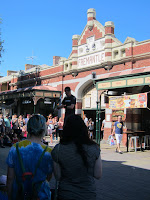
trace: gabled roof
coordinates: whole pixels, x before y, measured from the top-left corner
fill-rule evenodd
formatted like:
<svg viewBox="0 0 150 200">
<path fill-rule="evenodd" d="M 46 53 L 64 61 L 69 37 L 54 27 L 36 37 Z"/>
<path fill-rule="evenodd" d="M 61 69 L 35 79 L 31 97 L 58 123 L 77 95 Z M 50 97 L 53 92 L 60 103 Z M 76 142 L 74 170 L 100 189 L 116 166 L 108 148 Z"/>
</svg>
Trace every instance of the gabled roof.
<svg viewBox="0 0 150 200">
<path fill-rule="evenodd" d="M 127 37 L 124 43 L 135 42 L 133 43 L 137 42 L 135 39 L 135 38 Z"/>
<path fill-rule="evenodd" d="M 93 20 L 94 24 L 93 23 L 93 28 L 91 33 L 90 36 L 85 36 L 87 31 L 88 31 L 88 24 L 86 24 L 86 25 L 82 32 L 79 40 L 78 41 L 78 45 L 81 45 L 81 42 L 84 36 L 88 38 L 89 37 L 93 35 L 98 34 L 97 31 L 99 31 L 99 38 L 104 37 L 105 31 L 104 27 L 101 23 L 96 20 Z"/>
<path fill-rule="evenodd" d="M 45 91 L 49 91 L 60 92 L 57 88 L 45 85 L 41 85 L 39 86 L 33 86 L 24 88 L 20 88 L 15 90 L 5 91 L 1 92 L 0 95 L 10 94 L 15 93 L 26 92 L 36 90 Z"/>
</svg>

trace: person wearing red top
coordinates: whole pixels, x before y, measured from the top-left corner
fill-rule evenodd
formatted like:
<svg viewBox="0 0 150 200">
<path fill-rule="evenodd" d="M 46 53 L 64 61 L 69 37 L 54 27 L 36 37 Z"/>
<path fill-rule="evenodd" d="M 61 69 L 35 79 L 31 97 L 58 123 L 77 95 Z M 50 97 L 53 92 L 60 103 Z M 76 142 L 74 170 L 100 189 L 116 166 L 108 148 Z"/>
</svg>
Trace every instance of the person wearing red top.
<svg viewBox="0 0 150 200">
<path fill-rule="evenodd" d="M 59 137 L 61 138 L 62 133 L 63 131 L 63 127 L 64 123 L 61 117 L 60 116 L 58 123 Z"/>
</svg>

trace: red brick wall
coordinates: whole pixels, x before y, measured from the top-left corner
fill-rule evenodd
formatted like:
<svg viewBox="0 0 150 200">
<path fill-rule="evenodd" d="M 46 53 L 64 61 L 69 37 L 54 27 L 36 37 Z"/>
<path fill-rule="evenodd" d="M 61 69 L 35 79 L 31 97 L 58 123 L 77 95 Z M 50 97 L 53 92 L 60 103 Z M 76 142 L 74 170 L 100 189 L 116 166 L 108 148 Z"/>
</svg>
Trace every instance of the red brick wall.
<svg viewBox="0 0 150 200">
<path fill-rule="evenodd" d="M 76 86 L 77 86 L 79 82 L 75 83 L 73 83 L 65 84 L 63 86 L 64 88 L 68 86 L 72 89 L 71 90 L 75 92 Z"/>
<path fill-rule="evenodd" d="M 113 43 L 114 41 L 115 40 L 109 39 L 105 39 L 105 43 Z"/>
<path fill-rule="evenodd" d="M 133 48 L 133 55 L 136 55 L 150 52 L 150 43 L 146 44 L 145 44 L 137 46 Z"/>
<path fill-rule="evenodd" d="M 72 42 L 72 46 L 77 46 L 78 44 L 78 40 L 73 39 Z"/>
<path fill-rule="evenodd" d="M 150 66 L 150 58 L 146 58 L 148 59 L 142 59 L 135 62 L 135 64 L 133 64 L 133 68 L 139 68 L 147 66 Z"/>
<path fill-rule="evenodd" d="M 126 56 L 131 56 L 133 53 L 133 55 L 137 55 L 150 52 L 150 43 L 146 44 L 145 44 L 133 47 L 127 48 L 126 47 L 125 53 L 126 51 Z"/>
<path fill-rule="evenodd" d="M 40 73 L 40 76 L 44 76 L 49 74 L 53 74 L 59 72 L 63 70 L 62 67 L 63 66 L 60 66 L 56 67 L 52 67 L 43 71 L 40 71 L 39 75 Z"/>
<path fill-rule="evenodd" d="M 77 61 L 73 61 L 72 64 L 73 65 L 77 65 Z"/>
<path fill-rule="evenodd" d="M 112 52 L 105 52 L 105 56 L 111 56 L 112 54 Z"/>
<path fill-rule="evenodd" d="M 114 34 L 114 28 L 112 27 L 105 27 L 105 34 L 111 33 Z"/>
<path fill-rule="evenodd" d="M 77 53 L 79 52 L 76 50 L 72 50 L 72 54 Z"/>
<path fill-rule="evenodd" d="M 93 17 L 88 17 L 88 21 L 95 20 L 97 18 Z"/>
<path fill-rule="evenodd" d="M 100 30 L 96 27 L 94 26 L 91 32 L 89 29 L 85 31 L 85 33 L 82 40 L 81 39 L 81 44 L 85 44 L 86 42 L 86 40 L 87 38 L 95 35 L 95 39 L 98 39 L 102 37 L 102 32 L 100 32 Z"/>
</svg>

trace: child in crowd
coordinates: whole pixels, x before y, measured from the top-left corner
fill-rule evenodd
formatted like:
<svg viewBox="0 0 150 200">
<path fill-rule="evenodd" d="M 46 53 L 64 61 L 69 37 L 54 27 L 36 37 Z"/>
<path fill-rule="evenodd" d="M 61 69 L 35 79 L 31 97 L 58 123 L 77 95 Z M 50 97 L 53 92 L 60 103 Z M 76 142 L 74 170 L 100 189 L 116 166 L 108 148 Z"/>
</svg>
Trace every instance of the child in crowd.
<svg viewBox="0 0 150 200">
<path fill-rule="evenodd" d="M 22 140 L 27 138 L 27 128 L 25 124 L 22 128 L 22 133 L 21 134 Z"/>
<path fill-rule="evenodd" d="M 18 138 L 16 133 L 14 133 L 14 135 L 12 143 L 14 144 L 18 142 Z"/>
<path fill-rule="evenodd" d="M 54 127 L 53 122 L 54 121 L 52 117 L 52 114 L 49 114 L 47 122 L 46 121 L 47 127 L 47 132 L 48 136 L 50 136 L 51 145 L 53 142 L 53 135 L 52 135 Z"/>
<path fill-rule="evenodd" d="M 90 139 L 94 140 L 93 139 L 93 137 L 94 125 L 94 121 L 93 123 L 92 118 L 89 119 L 88 127 L 89 131 L 89 135 Z"/>
</svg>

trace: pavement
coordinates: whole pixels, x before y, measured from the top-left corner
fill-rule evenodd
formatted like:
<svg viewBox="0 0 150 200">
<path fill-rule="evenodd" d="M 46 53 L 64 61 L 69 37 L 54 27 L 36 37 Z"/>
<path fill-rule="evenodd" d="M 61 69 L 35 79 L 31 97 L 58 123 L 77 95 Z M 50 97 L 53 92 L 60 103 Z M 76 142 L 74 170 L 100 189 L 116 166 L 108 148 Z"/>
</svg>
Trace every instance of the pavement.
<svg viewBox="0 0 150 200">
<path fill-rule="evenodd" d="M 102 178 L 99 180 L 95 180 L 96 184 L 97 194 L 97 200 L 150 200 L 150 150 L 146 150 L 143 152 L 139 151 L 135 152 L 134 151 L 126 153 L 126 147 L 120 147 L 124 154 L 119 154 L 115 152 L 115 146 L 110 146 L 106 144 L 101 143 L 101 154 L 103 167 Z M 0 148 L 0 175 L 6 175 L 7 171 L 7 167 L 5 161 L 9 151 L 10 147 L 6 147 L 5 149 Z M 50 182 L 51 187 L 54 187 L 55 183 L 54 176 Z"/>
</svg>

